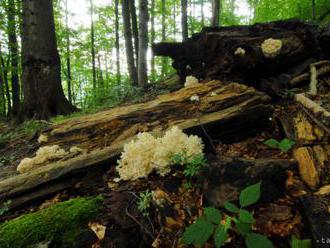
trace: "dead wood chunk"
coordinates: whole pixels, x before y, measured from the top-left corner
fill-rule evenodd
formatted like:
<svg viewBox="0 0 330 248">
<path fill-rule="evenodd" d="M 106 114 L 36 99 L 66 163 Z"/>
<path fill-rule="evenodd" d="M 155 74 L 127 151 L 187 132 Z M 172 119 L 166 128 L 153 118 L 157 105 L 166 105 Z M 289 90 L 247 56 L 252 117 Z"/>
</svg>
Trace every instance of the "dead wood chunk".
<svg viewBox="0 0 330 248">
<path fill-rule="evenodd" d="M 294 170 L 296 167 L 296 162 L 292 160 L 280 159 L 259 159 L 255 160 L 237 159 L 230 158 L 224 159 L 218 158 L 211 162 L 209 171 L 206 176 L 207 184 L 207 188 L 205 194 L 205 199 L 208 205 L 219 207 L 222 207 L 226 201 L 234 201 L 238 200 L 239 194 L 244 188 L 251 185 L 262 181 L 261 192 L 261 198 L 259 202 L 272 202 L 285 194 L 286 190 L 287 170 Z"/>
<path fill-rule="evenodd" d="M 312 196 L 307 196 L 301 199 L 302 205 L 303 205 L 304 213 L 307 218 L 309 224 L 309 228 L 311 232 L 313 239 L 313 247 L 328 247 L 329 243 L 326 243 L 327 241 L 329 242 L 330 237 L 330 195 L 324 196 L 320 196 L 310 195 Z"/>
<path fill-rule="evenodd" d="M 319 166 L 313 155 L 313 153 L 312 148 L 306 147 L 300 147 L 302 148 L 295 149 L 293 155 L 294 153 L 294 158 L 298 161 L 299 171 L 300 175 L 302 179 L 310 188 L 315 189 L 319 183 L 320 179 L 318 169 Z"/>
</svg>

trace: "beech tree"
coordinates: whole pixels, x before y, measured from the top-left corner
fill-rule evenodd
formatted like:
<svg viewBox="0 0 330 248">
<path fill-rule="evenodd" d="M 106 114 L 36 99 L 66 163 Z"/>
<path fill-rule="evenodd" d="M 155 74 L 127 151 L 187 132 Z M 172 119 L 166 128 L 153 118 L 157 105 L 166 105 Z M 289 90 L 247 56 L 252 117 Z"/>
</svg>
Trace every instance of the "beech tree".
<svg viewBox="0 0 330 248">
<path fill-rule="evenodd" d="M 182 33 L 182 37 L 183 41 L 187 40 L 188 38 L 188 29 L 187 12 L 187 4 L 188 6 L 187 0 L 181 0 L 181 17 Z"/>
<path fill-rule="evenodd" d="M 220 23 L 220 0 L 212 0 L 212 15 L 211 26 L 214 27 L 218 27 Z"/>
<path fill-rule="evenodd" d="M 146 0 L 139 0 L 139 50 L 138 55 L 139 53 L 138 62 L 138 82 L 140 87 L 145 88 L 148 82 L 147 69 L 147 59 L 148 37 L 148 21 L 149 17 L 148 12 L 148 1 Z"/>
<path fill-rule="evenodd" d="M 40 119 L 48 119 L 53 116 L 72 113 L 75 109 L 65 97 L 61 83 L 60 67 L 61 69 L 59 53 L 57 49 L 53 10 L 53 0 L 23 0 L 23 17 L 22 40 L 23 87 L 24 99 L 22 111 L 21 113 L 26 117 Z"/>
</svg>

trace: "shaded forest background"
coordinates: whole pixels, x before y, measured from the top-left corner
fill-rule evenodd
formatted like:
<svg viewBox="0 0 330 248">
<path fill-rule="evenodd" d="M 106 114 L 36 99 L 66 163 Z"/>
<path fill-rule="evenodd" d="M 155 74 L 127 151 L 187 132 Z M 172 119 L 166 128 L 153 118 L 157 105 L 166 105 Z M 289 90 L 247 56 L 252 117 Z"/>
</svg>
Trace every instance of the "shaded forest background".
<svg viewBox="0 0 330 248">
<path fill-rule="evenodd" d="M 70 25 L 73 14 L 67 3 L 74 0 L 53 0 L 57 45 L 60 55 L 62 85 L 67 99 L 75 106 L 85 112 L 89 112 L 114 106 L 126 100 L 133 100 L 143 94 L 144 89 L 138 85 L 137 80 L 128 72 L 129 66 L 127 59 L 127 40 L 130 39 L 133 47 L 133 66 L 138 67 L 139 27 L 139 1 L 129 0 L 110 0 L 98 5 L 91 0 L 80 0 L 86 1 L 89 7 L 89 26 L 81 25 Z M 153 57 L 151 50 L 151 43 L 165 41 L 180 41 L 197 32 L 201 31 L 204 26 L 214 25 L 214 12 L 211 1 L 203 0 L 152 0 L 148 2 L 148 41 L 146 74 L 149 87 L 155 83 L 175 73 L 172 67 L 170 59 Z M 22 19 L 22 1 L 16 0 L 1 0 L 0 5 L 0 117 L 4 119 L 17 115 L 23 100 L 21 55 Z M 246 24 L 291 18 L 298 18 L 324 25 L 330 21 L 330 0 L 246 0 L 248 16 L 242 14 L 239 10 L 239 6 L 243 1 L 227 0 L 222 0 L 218 9 L 219 15 L 219 25 L 224 26 Z M 127 37 L 127 31 L 124 24 L 124 18 L 128 16 L 130 23 L 130 31 L 133 37 Z M 130 5 L 129 9 L 125 8 L 125 4 Z"/>
</svg>

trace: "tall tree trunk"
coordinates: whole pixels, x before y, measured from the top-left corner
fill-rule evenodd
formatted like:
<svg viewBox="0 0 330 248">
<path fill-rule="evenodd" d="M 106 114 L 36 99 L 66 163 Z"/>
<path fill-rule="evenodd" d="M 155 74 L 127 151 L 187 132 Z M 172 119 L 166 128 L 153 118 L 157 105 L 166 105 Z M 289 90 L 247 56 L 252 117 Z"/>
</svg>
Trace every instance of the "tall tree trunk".
<svg viewBox="0 0 330 248">
<path fill-rule="evenodd" d="M 23 101 L 22 115 L 32 118 L 41 119 L 48 119 L 53 116 L 61 114 L 68 114 L 76 110 L 65 97 L 61 83 L 61 70 L 59 53 L 57 49 L 54 20 L 52 0 L 23 0 L 23 21 L 22 44 L 23 81 L 24 103 Z"/>
<path fill-rule="evenodd" d="M 162 42 L 165 42 L 166 38 L 166 4 L 165 0 L 162 0 L 161 3 L 162 23 L 162 34 L 161 39 L 162 37 Z M 161 74 L 163 78 L 165 75 L 166 63 L 167 59 L 166 57 L 162 57 L 162 63 Z"/>
<path fill-rule="evenodd" d="M 316 18 L 316 13 L 315 6 L 316 8 L 315 4 L 316 6 L 315 0 L 312 0 L 312 20 L 314 20 L 315 22 Z"/>
<path fill-rule="evenodd" d="M 155 0 L 151 0 L 151 43 L 152 45 L 155 41 Z M 156 73 L 155 66 L 155 57 L 152 51 L 151 64 L 151 71 L 152 79 L 154 79 Z"/>
<path fill-rule="evenodd" d="M 134 60 L 134 55 L 132 39 L 131 20 L 130 15 L 130 11 L 129 7 L 130 7 L 129 0 L 122 0 L 122 10 L 124 29 L 124 34 L 126 50 L 126 54 L 128 67 L 129 76 L 130 76 L 132 83 L 133 87 L 138 85 L 138 80 L 137 73 Z"/>
<path fill-rule="evenodd" d="M 183 41 L 186 41 L 188 38 L 188 30 L 187 9 L 187 4 L 188 6 L 187 0 L 181 0 L 181 17 L 182 33 L 182 37 Z"/>
<path fill-rule="evenodd" d="M 67 74 L 67 82 L 68 98 L 70 103 L 72 103 L 72 84 L 71 67 L 71 63 L 70 48 L 71 44 L 70 37 L 68 19 L 68 0 L 66 0 L 65 3 L 65 13 L 66 31 L 66 56 Z"/>
<path fill-rule="evenodd" d="M 211 26 L 214 27 L 218 27 L 220 23 L 220 0 L 212 0 L 212 15 Z"/>
<path fill-rule="evenodd" d="M 92 64 L 93 82 L 93 88 L 95 91 L 96 87 L 96 65 L 95 40 L 94 23 L 94 17 L 93 19 L 94 11 L 93 0 L 90 0 L 90 9 L 91 27 L 91 48 L 92 60 Z"/>
<path fill-rule="evenodd" d="M 139 48 L 139 40 L 138 23 L 136 11 L 135 0 L 130 0 L 130 8 L 132 24 L 132 30 L 134 41 L 135 60 L 135 64 L 138 71 L 138 66 Z"/>
<path fill-rule="evenodd" d="M 121 81 L 121 77 L 120 60 L 120 52 L 119 35 L 119 0 L 115 0 L 115 33 L 116 39 L 115 43 L 116 51 L 116 58 L 117 80 L 117 84 L 119 85 Z"/>
<path fill-rule="evenodd" d="M 4 83 L 2 78 L 0 75 L 0 100 L 1 98 L 0 103 L 1 105 L 0 106 L 1 114 L 4 118 L 6 115 L 6 105 L 5 94 Z M 1 69 L 1 65 L 0 67 Z"/>
<path fill-rule="evenodd" d="M 147 60 L 148 38 L 148 21 L 149 17 L 148 12 L 148 1 L 146 0 L 139 0 L 139 47 L 138 68 L 138 83 L 140 87 L 145 88 L 146 88 L 148 82 L 147 67 Z"/>
<path fill-rule="evenodd" d="M 11 113 L 11 100 L 9 88 L 8 77 L 8 66 L 5 62 L 4 58 L 3 58 L 1 42 L 0 44 L 0 64 L 1 74 L 2 80 L 4 84 L 5 88 L 5 94 L 7 102 L 7 115 L 10 115 Z"/>
<path fill-rule="evenodd" d="M 174 41 L 176 41 L 176 37 L 177 31 L 176 25 L 177 13 L 176 14 L 177 8 L 176 1 L 174 1 L 173 12 L 173 19 L 174 23 L 173 28 L 173 35 Z"/>
<path fill-rule="evenodd" d="M 204 0 L 201 0 L 201 23 L 203 28 L 205 26 L 205 22 L 204 9 Z"/>
<path fill-rule="evenodd" d="M 15 116 L 19 113 L 20 105 L 20 91 L 18 71 L 18 46 L 16 30 L 16 7 L 15 0 L 8 0 L 7 2 L 8 30 L 8 34 L 9 48 L 11 64 L 11 73 L 12 93 L 12 97 L 13 103 L 11 115 Z"/>
</svg>

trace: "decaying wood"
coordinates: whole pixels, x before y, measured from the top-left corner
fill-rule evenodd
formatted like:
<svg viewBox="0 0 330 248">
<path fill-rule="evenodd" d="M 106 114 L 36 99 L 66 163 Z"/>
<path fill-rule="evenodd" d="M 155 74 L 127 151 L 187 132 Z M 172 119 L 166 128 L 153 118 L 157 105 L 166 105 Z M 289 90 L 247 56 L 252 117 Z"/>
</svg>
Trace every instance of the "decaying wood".
<svg viewBox="0 0 330 248">
<path fill-rule="evenodd" d="M 227 201 L 234 201 L 238 200 L 239 194 L 245 187 L 262 181 L 262 189 L 260 202 L 272 202 L 285 194 L 286 190 L 287 170 L 296 170 L 296 161 L 283 159 L 261 159 L 251 160 L 240 158 L 219 158 L 210 163 L 209 171 L 206 176 L 207 186 L 204 197 L 207 203 L 211 206 L 223 207 L 223 204 Z"/>
<path fill-rule="evenodd" d="M 218 134 L 215 138 L 232 137 L 233 139 L 251 132 L 259 130 L 268 124 L 268 119 L 272 112 L 272 108 L 267 103 L 269 99 L 266 95 L 246 86 L 234 83 L 226 84 L 216 81 L 211 82 L 184 89 L 165 95 L 160 96 L 153 101 L 125 106 L 102 112 L 69 120 L 50 129 L 43 134 L 43 145 L 58 145 L 64 148 L 75 146 L 88 150 L 88 152 L 68 160 L 55 162 L 20 175 L 15 176 L 0 182 L 0 200 L 21 196 L 40 186 L 58 179 L 75 171 L 105 163 L 116 157 L 122 151 L 123 145 L 132 139 L 140 132 L 147 131 L 160 136 L 170 127 L 177 125 L 189 133 L 197 133 L 205 137 L 205 131 L 216 129 Z M 194 94 L 199 96 L 199 102 L 189 100 Z"/>
<path fill-rule="evenodd" d="M 301 74 L 312 63 L 317 59 L 319 60 L 327 54 L 328 46 L 321 46 L 318 40 L 320 37 L 318 27 L 298 20 L 287 20 L 246 26 L 236 26 L 213 28 L 204 28 L 201 33 L 196 34 L 186 41 L 179 43 L 162 43 L 154 44 L 153 49 L 155 55 L 160 56 L 169 56 L 174 60 L 173 65 L 177 72 L 183 82 L 187 75 L 192 75 L 198 78 L 203 79 L 207 78 L 234 81 L 251 85 L 259 86 L 270 93 L 277 93 L 283 88 L 289 87 L 291 80 Z M 261 44 L 266 40 L 271 38 L 281 40 L 282 46 L 280 53 L 273 57 L 266 57 L 262 50 Z"/>
</svg>

